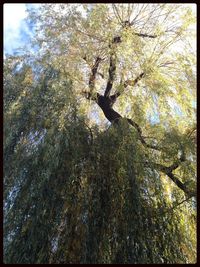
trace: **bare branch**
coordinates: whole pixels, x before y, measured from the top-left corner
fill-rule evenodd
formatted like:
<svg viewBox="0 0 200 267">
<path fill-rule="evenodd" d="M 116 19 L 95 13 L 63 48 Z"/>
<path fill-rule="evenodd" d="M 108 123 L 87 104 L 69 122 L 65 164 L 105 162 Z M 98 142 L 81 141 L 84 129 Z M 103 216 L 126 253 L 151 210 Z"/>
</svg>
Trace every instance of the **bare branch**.
<svg viewBox="0 0 200 267">
<path fill-rule="evenodd" d="M 116 6 L 114 5 L 116 4 L 112 4 L 113 10 L 117 19 L 118 19 L 118 21 L 122 26 L 122 20 L 119 14 Z"/>
<path fill-rule="evenodd" d="M 147 4 L 146 7 L 144 3 L 141 8 L 140 7 L 138 14 L 134 17 L 136 18 L 133 18 L 132 22 L 131 20 L 131 25 L 133 25 L 138 17 L 141 13 L 143 11 L 147 8 Z M 138 4 L 138 6 L 139 6 L 139 5 Z"/>
<path fill-rule="evenodd" d="M 141 33 L 137 33 L 135 32 L 134 34 L 140 37 L 154 38 L 158 37 L 158 35 L 152 35 Z"/>
</svg>

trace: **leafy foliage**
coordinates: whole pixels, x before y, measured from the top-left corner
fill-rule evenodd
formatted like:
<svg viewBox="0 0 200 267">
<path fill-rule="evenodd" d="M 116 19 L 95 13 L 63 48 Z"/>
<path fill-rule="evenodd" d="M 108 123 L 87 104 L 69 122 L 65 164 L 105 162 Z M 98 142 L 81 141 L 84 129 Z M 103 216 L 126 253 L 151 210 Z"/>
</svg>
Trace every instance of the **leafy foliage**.
<svg viewBox="0 0 200 267">
<path fill-rule="evenodd" d="M 33 43 L 39 46 L 37 54 L 26 54 L 16 57 L 9 56 L 4 62 L 4 263 L 11 263 L 142 263 L 196 263 L 196 179 L 195 102 L 195 54 L 190 53 L 187 43 L 189 35 L 188 28 L 194 20 L 189 9 L 183 5 L 150 4 L 80 5 L 45 4 L 37 14 L 30 10 L 29 18 L 34 24 L 38 33 Z M 140 126 L 145 140 L 150 144 L 159 146 L 159 150 L 150 149 L 142 143 L 137 130 L 129 125 L 126 118 L 121 118 L 118 124 L 108 124 L 95 101 L 86 99 L 83 93 L 88 87 L 88 82 L 94 59 L 100 55 L 104 60 L 100 65 L 97 73 L 96 86 L 98 92 L 105 91 L 105 80 L 109 79 L 109 59 L 111 51 L 110 43 L 115 35 L 122 38 L 116 48 L 116 58 L 117 66 L 113 89 L 121 93 L 115 107 L 123 116 L 128 113 Z M 134 86 L 124 87 L 122 82 L 135 78 L 142 70 L 146 75 Z M 184 50 L 175 51 L 175 45 L 183 39 Z M 132 21 L 132 28 L 122 28 L 124 20 Z M 157 38 L 140 36 L 147 34 Z M 181 183 L 181 187 L 177 186 L 176 179 Z"/>
</svg>

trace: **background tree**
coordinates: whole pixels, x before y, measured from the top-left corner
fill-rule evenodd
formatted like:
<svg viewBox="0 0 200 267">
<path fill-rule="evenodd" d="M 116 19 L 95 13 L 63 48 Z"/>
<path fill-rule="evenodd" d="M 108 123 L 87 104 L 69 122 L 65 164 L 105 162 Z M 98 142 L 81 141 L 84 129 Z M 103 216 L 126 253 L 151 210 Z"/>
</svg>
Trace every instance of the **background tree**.
<svg viewBox="0 0 200 267">
<path fill-rule="evenodd" d="M 196 259 L 196 166 L 195 115 L 196 87 L 195 56 L 192 47 L 194 37 L 192 24 L 196 21 L 189 7 L 183 4 L 90 4 L 80 5 L 44 4 L 36 14 L 34 10 L 29 11 L 29 19 L 35 26 L 35 38 L 32 45 L 38 49 L 34 54 L 27 52 L 23 56 L 9 57 L 5 60 L 4 73 L 4 262 L 9 263 L 194 263 Z"/>
</svg>

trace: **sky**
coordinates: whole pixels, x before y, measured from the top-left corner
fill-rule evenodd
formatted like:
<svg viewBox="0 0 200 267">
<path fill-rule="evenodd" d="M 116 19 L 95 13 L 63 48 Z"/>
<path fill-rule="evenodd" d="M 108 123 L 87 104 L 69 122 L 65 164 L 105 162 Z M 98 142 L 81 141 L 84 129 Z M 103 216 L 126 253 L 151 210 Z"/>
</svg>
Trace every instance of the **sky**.
<svg viewBox="0 0 200 267">
<path fill-rule="evenodd" d="M 4 58 L 6 54 L 13 54 L 20 50 L 18 50 L 18 48 L 29 43 L 29 39 L 32 35 L 34 33 L 32 32 L 30 27 L 26 21 L 25 20 L 28 14 L 25 9 L 29 6 L 37 8 L 40 5 L 36 4 L 4 4 L 3 9 L 4 32 Z"/>
<path fill-rule="evenodd" d="M 29 13 L 25 10 L 28 8 L 37 8 L 41 5 L 39 4 L 28 4 L 19 3 L 15 4 L 4 4 L 3 9 L 4 34 L 4 59 L 6 56 L 6 54 L 12 54 L 12 55 L 18 52 L 16 51 L 19 51 L 19 47 L 30 44 L 30 39 L 33 35 L 34 34 L 30 26 L 25 19 L 27 18 L 28 14 Z M 80 11 L 83 11 L 82 7 Z"/>
</svg>

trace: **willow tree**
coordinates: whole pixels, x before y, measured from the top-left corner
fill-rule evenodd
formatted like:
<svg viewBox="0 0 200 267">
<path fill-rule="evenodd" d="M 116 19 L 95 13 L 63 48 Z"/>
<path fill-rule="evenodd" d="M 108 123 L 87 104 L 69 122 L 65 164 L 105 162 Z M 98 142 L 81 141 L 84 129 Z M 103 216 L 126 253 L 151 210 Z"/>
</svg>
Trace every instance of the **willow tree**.
<svg viewBox="0 0 200 267">
<path fill-rule="evenodd" d="M 196 158 L 195 124 L 196 82 L 194 41 L 195 37 L 194 24 L 195 18 L 190 6 L 182 4 L 89 4 L 79 5 L 45 4 L 36 12 L 30 9 L 28 19 L 34 27 L 33 49 L 20 56 L 7 56 L 4 65 L 4 263 L 194 263 L 196 259 Z"/>
</svg>

